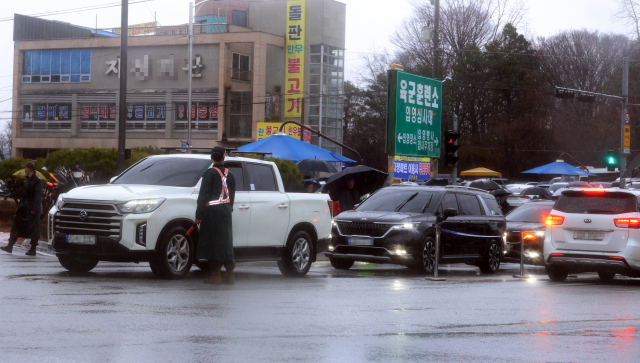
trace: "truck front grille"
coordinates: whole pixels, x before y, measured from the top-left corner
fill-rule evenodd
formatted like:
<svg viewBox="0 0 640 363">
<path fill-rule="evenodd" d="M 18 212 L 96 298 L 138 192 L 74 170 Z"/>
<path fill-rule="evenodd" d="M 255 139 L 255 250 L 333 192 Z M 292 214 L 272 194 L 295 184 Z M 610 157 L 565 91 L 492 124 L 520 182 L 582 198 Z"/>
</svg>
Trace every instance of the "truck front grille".
<svg viewBox="0 0 640 363">
<path fill-rule="evenodd" d="M 378 237 L 382 237 L 393 225 L 387 224 L 370 223 L 360 222 L 337 222 L 338 227 L 342 235 L 351 236 L 361 236 Z"/>
<path fill-rule="evenodd" d="M 103 204 L 80 202 L 68 202 L 63 205 L 62 209 L 55 214 L 54 223 L 53 234 L 94 235 L 100 237 L 107 237 L 120 240 L 121 232 L 121 224 L 123 217 L 117 210 L 115 206 L 110 204 Z"/>
</svg>

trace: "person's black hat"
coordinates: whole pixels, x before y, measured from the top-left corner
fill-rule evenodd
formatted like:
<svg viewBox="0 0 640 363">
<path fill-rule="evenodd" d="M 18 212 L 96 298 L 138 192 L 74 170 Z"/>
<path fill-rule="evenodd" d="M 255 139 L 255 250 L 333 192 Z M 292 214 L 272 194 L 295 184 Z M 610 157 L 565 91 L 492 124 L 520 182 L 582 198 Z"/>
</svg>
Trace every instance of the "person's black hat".
<svg viewBox="0 0 640 363">
<path fill-rule="evenodd" d="M 22 168 L 28 168 L 32 170 L 35 170 L 36 168 L 35 163 L 32 161 L 27 161 L 23 166 L 22 164 Z"/>
<path fill-rule="evenodd" d="M 84 171 L 83 167 L 79 164 L 76 164 L 72 170 L 73 171 Z"/>
<path fill-rule="evenodd" d="M 212 149 L 211 156 L 216 158 L 217 159 L 221 158 L 225 155 L 226 151 L 223 146 L 217 146 Z"/>
</svg>

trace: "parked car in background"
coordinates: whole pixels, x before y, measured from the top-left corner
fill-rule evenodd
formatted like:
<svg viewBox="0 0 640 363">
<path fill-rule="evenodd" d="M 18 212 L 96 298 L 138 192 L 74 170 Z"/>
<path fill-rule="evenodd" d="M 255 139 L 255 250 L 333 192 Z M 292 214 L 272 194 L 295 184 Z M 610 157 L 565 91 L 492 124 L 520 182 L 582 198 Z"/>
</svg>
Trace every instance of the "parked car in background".
<svg viewBox="0 0 640 363">
<path fill-rule="evenodd" d="M 640 191 L 616 189 L 571 189 L 563 190 L 546 221 L 547 227 L 544 246 L 544 256 L 548 275 L 552 281 L 564 281 L 569 273 L 584 272 L 597 272 L 601 279 L 608 281 L 613 279 L 618 274 L 640 278 L 640 212 L 638 200 Z"/>
<path fill-rule="evenodd" d="M 548 189 L 549 191 L 553 193 L 562 188 L 567 187 L 565 186 L 570 183 L 565 182 L 556 182 L 558 183 L 553 183 Z"/>
<path fill-rule="evenodd" d="M 547 189 L 553 184 L 546 182 L 541 182 L 539 183 L 534 184 L 539 187 L 541 187 Z"/>
<path fill-rule="evenodd" d="M 524 263 L 544 266 L 543 251 L 546 227 L 546 220 L 551 211 L 555 202 L 547 200 L 535 200 L 530 203 L 524 204 L 513 210 L 506 216 L 507 224 L 507 233 L 506 242 L 504 253 L 505 261 L 512 262 L 520 262 L 521 246 L 521 242 L 524 237 Z"/>
<path fill-rule="evenodd" d="M 352 211 L 343 212 L 334 219 L 331 244 L 325 254 L 336 269 L 348 269 L 357 261 L 398 264 L 412 268 L 423 274 L 433 273 L 435 258 L 435 223 L 438 215 L 447 218 L 442 224 L 440 259 L 443 263 L 465 263 L 478 265 L 483 272 L 492 273 L 498 270 L 504 245 L 503 240 L 506 224 L 495 198 L 487 192 L 471 188 L 448 186 L 444 187 L 432 186 L 404 187 L 380 189 Z"/>
</svg>

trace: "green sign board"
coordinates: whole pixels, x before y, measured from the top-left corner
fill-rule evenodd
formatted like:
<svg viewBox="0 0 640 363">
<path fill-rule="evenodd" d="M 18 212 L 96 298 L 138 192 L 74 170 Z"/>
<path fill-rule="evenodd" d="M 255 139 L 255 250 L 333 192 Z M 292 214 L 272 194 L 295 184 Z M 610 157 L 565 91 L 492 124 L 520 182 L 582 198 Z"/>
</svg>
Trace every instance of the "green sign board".
<svg viewBox="0 0 640 363">
<path fill-rule="evenodd" d="M 416 75 L 398 70 L 390 70 L 389 75 L 389 89 L 387 139 L 387 151 L 389 155 L 411 156 L 422 157 L 440 158 L 441 134 L 441 116 L 443 104 L 442 99 L 442 81 Z"/>
</svg>

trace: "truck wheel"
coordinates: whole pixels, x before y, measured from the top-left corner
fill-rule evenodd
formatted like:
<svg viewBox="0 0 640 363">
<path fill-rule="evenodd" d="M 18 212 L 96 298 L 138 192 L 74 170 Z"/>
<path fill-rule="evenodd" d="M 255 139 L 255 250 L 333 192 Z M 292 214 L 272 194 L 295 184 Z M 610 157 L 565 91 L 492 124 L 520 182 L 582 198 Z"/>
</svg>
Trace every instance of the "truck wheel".
<svg viewBox="0 0 640 363">
<path fill-rule="evenodd" d="M 559 266 L 547 265 L 546 268 L 547 273 L 550 279 L 555 282 L 561 282 L 565 281 L 568 276 L 569 272 L 565 269 Z"/>
<path fill-rule="evenodd" d="M 98 260 L 88 259 L 82 259 L 65 255 L 57 255 L 58 259 L 60 263 L 63 267 L 69 271 L 73 272 L 77 272 L 84 273 L 91 271 L 98 264 Z"/>
<path fill-rule="evenodd" d="M 435 242 L 430 236 L 424 240 L 420 254 L 416 257 L 416 261 L 414 265 L 414 269 L 420 274 L 424 275 L 433 273 L 435 265 Z"/>
<path fill-rule="evenodd" d="M 287 246 L 282 260 L 278 262 L 278 266 L 282 274 L 286 276 L 297 277 L 302 277 L 307 274 L 311 266 L 312 253 L 313 247 L 311 238 L 305 231 L 299 231 L 291 237 Z"/>
<path fill-rule="evenodd" d="M 489 246 L 482 261 L 479 265 L 481 272 L 486 273 L 494 273 L 498 271 L 500 264 L 500 247 L 496 241 L 491 241 Z"/>
<path fill-rule="evenodd" d="M 602 271 L 598 271 L 598 275 L 601 280 L 608 282 L 614 280 L 616 273 L 614 272 Z"/>
<path fill-rule="evenodd" d="M 190 237 L 186 235 L 186 230 L 181 227 L 174 227 L 164 235 L 162 242 L 158 251 L 158 261 L 160 274 L 162 278 L 169 279 L 175 279 L 183 277 L 190 271 L 194 258 L 194 248 L 193 243 Z"/>
<path fill-rule="evenodd" d="M 354 261 L 349 259 L 330 259 L 331 265 L 336 269 L 347 270 L 351 268 L 354 264 Z"/>
</svg>

